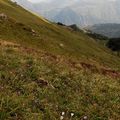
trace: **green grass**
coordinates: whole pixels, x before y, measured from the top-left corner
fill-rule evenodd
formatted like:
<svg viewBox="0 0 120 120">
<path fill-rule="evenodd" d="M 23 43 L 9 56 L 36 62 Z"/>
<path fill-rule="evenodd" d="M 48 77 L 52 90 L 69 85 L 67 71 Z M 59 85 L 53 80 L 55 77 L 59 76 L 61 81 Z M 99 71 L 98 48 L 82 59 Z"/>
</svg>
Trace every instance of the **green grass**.
<svg viewBox="0 0 120 120">
<path fill-rule="evenodd" d="M 62 112 L 65 112 L 64 120 L 78 120 L 82 119 L 86 116 L 91 120 L 120 120 L 120 114 L 119 110 L 120 106 L 120 81 L 119 77 L 114 77 L 110 73 L 104 76 L 101 72 L 101 68 L 106 68 L 116 69 L 120 70 L 120 59 L 105 47 L 99 44 L 94 40 L 81 32 L 75 32 L 63 27 L 57 26 L 57 25 L 43 19 L 43 18 L 36 16 L 17 5 L 12 3 L 8 0 L 0 0 L 0 13 L 4 13 L 8 16 L 7 20 L 0 20 L 0 120 L 59 120 Z M 93 67 L 88 69 L 80 65 L 81 62 L 87 63 L 89 68 L 89 64 L 94 65 Z M 31 31 L 32 29 L 36 31 L 36 36 Z M 72 113 L 76 114 L 71 118 L 70 114 Z M 63 46 L 59 45 L 63 43 Z"/>
<path fill-rule="evenodd" d="M 23 48 L 16 45 L 7 44 L 3 45 L 3 43 L 0 47 L 0 92 L 0 120 L 11 120 L 15 119 L 24 120 L 59 120 L 62 112 L 64 111 L 66 113 L 65 118 L 66 120 L 70 120 L 70 114 L 72 111 L 75 115 L 71 120 L 77 120 L 82 119 L 85 115 L 91 120 L 116 120 L 120 119 L 119 109 L 120 105 L 120 97 L 119 99 L 120 91 L 120 86 L 119 88 L 120 79 L 114 78 L 108 77 L 110 76 L 105 76 L 99 73 L 92 73 L 88 70 L 83 69 L 79 70 L 69 64 L 63 57 L 58 58 L 63 60 L 62 61 L 53 59 L 52 55 L 48 55 L 44 52 L 40 52 L 36 53 L 35 51 L 30 52 Z M 47 85 L 41 83 L 40 81 L 42 78 L 46 83 L 47 81 Z"/>
<path fill-rule="evenodd" d="M 41 49 L 45 51 L 49 51 L 51 53 L 69 56 L 73 58 L 80 58 L 87 61 L 91 61 L 88 59 L 92 59 L 92 60 L 102 64 L 103 65 L 111 67 L 111 66 L 115 69 L 120 69 L 120 65 L 119 63 L 120 59 L 114 55 L 112 55 L 110 51 L 105 47 L 104 46 L 99 44 L 94 40 L 81 32 L 77 33 L 67 29 L 68 28 L 61 27 L 54 24 L 48 21 L 48 22 L 40 17 L 36 16 L 17 5 L 13 3 L 12 3 L 8 0 L 1 0 L 0 3 L 0 13 L 4 13 L 9 16 L 9 20 L 0 22 L 0 38 L 5 40 L 12 41 L 19 43 L 25 46 L 30 46 L 33 48 Z M 31 32 L 23 29 L 24 28 L 31 29 L 35 30 L 37 35 L 33 36 Z M 60 44 L 62 44 L 65 46 L 61 47 L 60 48 Z"/>
</svg>

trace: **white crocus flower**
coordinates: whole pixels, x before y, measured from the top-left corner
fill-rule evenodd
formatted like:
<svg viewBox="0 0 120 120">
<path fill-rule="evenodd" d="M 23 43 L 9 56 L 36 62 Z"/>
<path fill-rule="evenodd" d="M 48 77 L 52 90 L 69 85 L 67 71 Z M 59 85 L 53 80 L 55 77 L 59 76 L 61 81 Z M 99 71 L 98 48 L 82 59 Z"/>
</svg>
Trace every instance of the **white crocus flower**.
<svg viewBox="0 0 120 120">
<path fill-rule="evenodd" d="M 63 120 L 65 118 L 62 116 L 61 115 L 60 120 Z"/>
<path fill-rule="evenodd" d="M 74 115 L 74 113 L 71 113 L 71 117 L 75 116 Z"/>
<path fill-rule="evenodd" d="M 83 119 L 86 120 L 89 118 L 86 116 L 84 116 Z"/>
<path fill-rule="evenodd" d="M 62 116 L 66 115 L 65 114 L 65 112 L 62 112 Z"/>
</svg>

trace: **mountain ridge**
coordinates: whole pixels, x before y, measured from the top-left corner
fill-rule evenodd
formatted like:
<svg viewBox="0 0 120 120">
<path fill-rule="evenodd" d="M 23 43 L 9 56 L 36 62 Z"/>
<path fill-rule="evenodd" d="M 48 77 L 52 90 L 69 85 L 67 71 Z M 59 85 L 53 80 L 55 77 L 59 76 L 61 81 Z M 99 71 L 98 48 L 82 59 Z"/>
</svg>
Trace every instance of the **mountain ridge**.
<svg viewBox="0 0 120 120">
<path fill-rule="evenodd" d="M 109 23 L 120 23 L 120 19 L 119 12 L 120 12 L 119 8 L 120 4 L 119 5 L 119 0 L 113 1 L 108 0 L 104 1 L 95 2 L 94 0 L 86 1 L 84 0 L 80 1 L 76 0 L 71 2 L 71 3 L 67 0 L 63 2 L 61 1 L 59 1 L 59 4 L 56 0 L 55 2 L 52 1 L 48 3 L 43 2 L 39 3 L 31 3 L 32 7 L 28 6 L 30 7 L 27 6 L 27 3 L 22 6 L 26 7 L 30 9 L 31 10 L 32 10 L 38 14 L 40 14 L 46 18 L 50 20 L 55 21 L 60 22 L 59 19 L 60 18 L 65 19 L 61 21 L 65 24 L 67 20 L 64 18 L 62 18 L 62 14 L 59 14 L 66 8 L 70 8 L 76 13 L 71 17 L 72 19 L 75 14 L 77 15 L 74 19 L 73 21 L 71 18 L 72 23 L 79 25 L 80 27 L 84 27 L 90 25 L 98 24 Z M 19 0 L 18 1 L 18 3 L 22 3 Z M 78 18 L 79 16 L 80 21 L 78 21 L 78 20 Z M 68 13 L 67 12 L 65 16 L 67 16 Z M 81 18 L 83 18 L 83 20 L 80 19 Z M 111 10 L 111 12 L 108 11 Z M 28 3 L 29 5 L 29 2 Z M 58 6 L 60 7 L 57 7 Z M 57 17 L 59 18 L 56 18 Z M 68 22 L 69 24 L 69 21 Z"/>
</svg>

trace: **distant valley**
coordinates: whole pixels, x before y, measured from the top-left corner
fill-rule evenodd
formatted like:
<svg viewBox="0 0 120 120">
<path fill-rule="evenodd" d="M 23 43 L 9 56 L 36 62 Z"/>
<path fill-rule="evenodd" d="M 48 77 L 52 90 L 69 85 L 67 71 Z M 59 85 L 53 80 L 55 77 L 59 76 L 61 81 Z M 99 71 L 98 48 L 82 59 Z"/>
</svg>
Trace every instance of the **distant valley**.
<svg viewBox="0 0 120 120">
<path fill-rule="evenodd" d="M 115 24 L 109 23 L 107 24 L 99 24 L 87 27 L 86 29 L 87 29 L 93 32 L 94 33 L 100 34 L 105 36 L 109 38 L 120 38 L 120 24 Z"/>
</svg>

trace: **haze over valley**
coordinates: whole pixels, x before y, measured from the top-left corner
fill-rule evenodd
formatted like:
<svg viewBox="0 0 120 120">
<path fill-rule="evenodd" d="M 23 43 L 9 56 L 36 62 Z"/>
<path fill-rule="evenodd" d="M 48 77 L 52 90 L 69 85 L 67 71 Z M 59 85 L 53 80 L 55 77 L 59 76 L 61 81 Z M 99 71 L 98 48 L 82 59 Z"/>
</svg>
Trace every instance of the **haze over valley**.
<svg viewBox="0 0 120 120">
<path fill-rule="evenodd" d="M 25 0 L 16 0 L 18 3 L 32 11 L 33 11 L 45 17 L 46 18 L 55 22 L 61 22 L 67 25 L 73 24 L 77 24 L 78 26 L 83 27 L 90 25 L 108 23 L 120 23 L 120 1 L 118 0 L 97 0 L 99 1 L 93 0 L 55 0 L 48 0 L 37 2 L 33 2 L 35 3 Z"/>
</svg>

